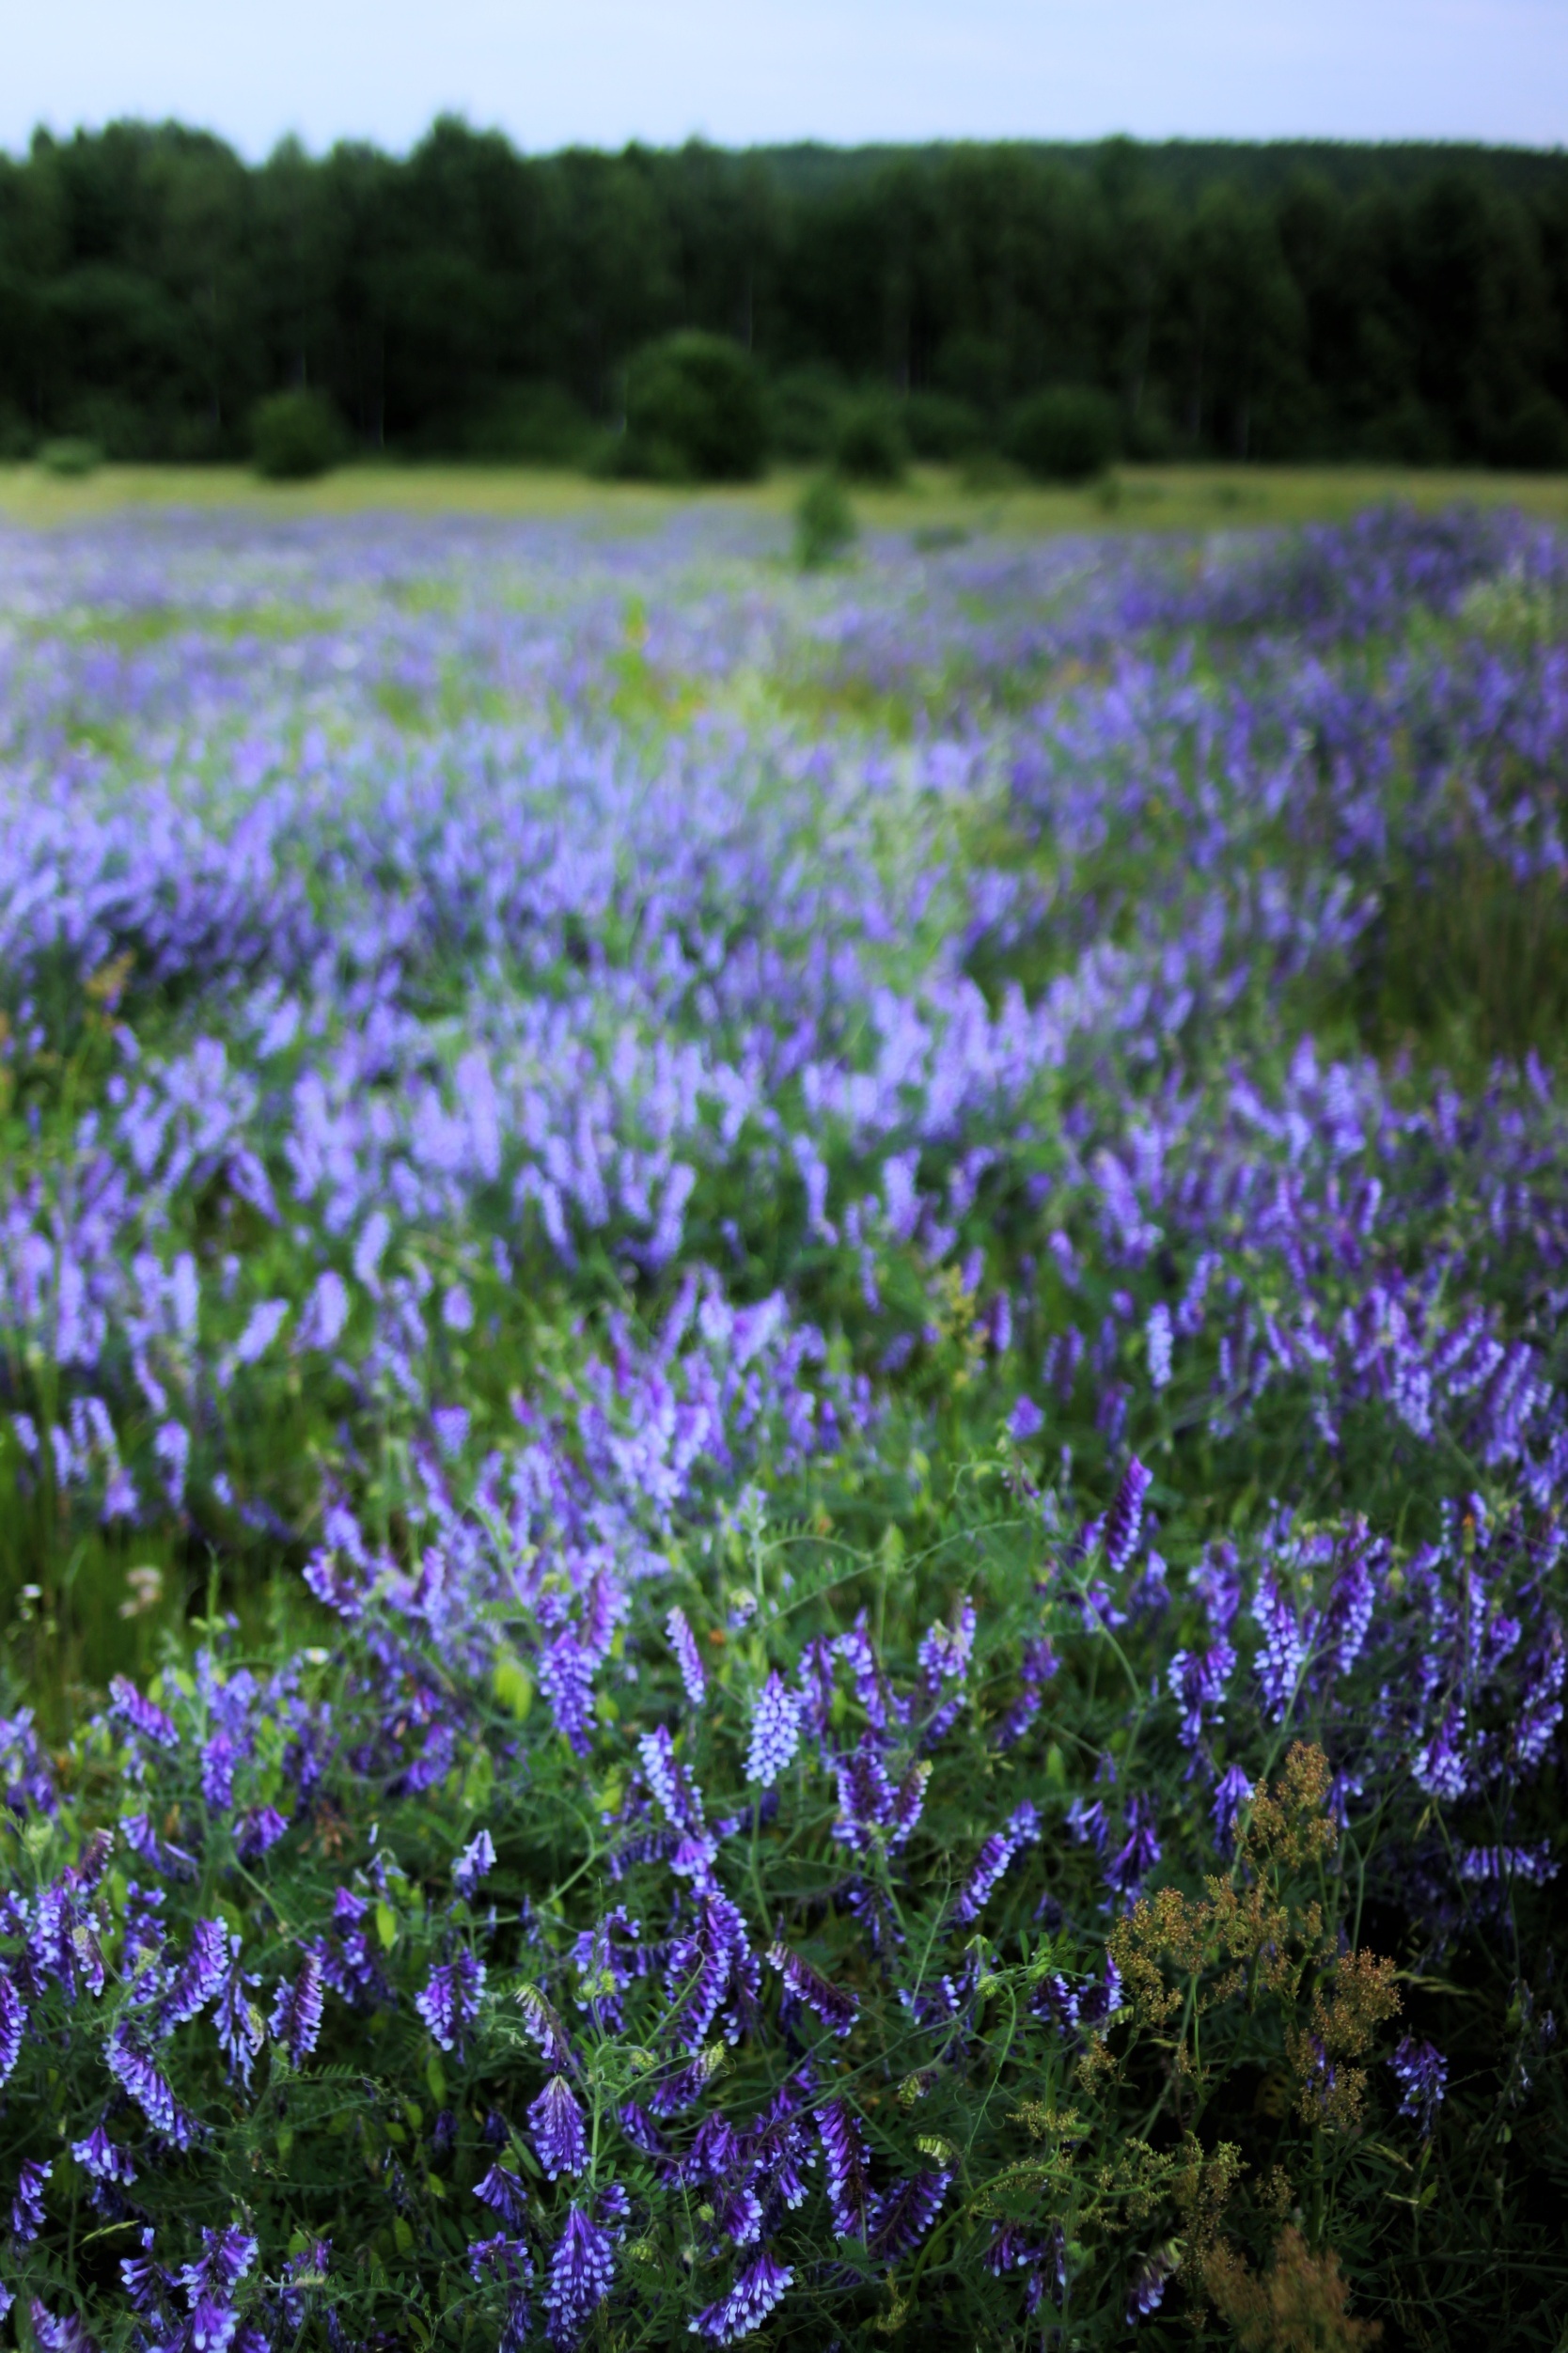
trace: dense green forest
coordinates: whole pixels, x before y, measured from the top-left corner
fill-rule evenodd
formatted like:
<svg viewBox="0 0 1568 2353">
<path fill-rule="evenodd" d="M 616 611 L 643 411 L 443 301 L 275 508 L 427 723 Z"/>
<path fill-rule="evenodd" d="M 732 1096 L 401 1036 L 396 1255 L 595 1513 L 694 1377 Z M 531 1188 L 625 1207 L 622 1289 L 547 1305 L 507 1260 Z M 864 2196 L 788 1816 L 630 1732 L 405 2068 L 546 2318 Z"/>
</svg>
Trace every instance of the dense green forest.
<svg viewBox="0 0 1568 2353">
<path fill-rule="evenodd" d="M 550 457 L 621 417 L 627 358 L 650 338 L 680 326 L 725 333 L 751 351 L 768 381 L 775 447 L 806 456 L 833 400 L 857 388 L 902 401 L 917 448 L 1000 438 L 1015 403 L 1050 384 L 1094 385 L 1117 402 L 1127 454 L 1552 464 L 1568 462 L 1568 156 L 1444 148 L 964 146 L 915 149 L 518 153 L 503 137 L 443 119 L 405 160 L 349 145 L 315 160 L 290 144 L 252 168 L 212 136 L 179 127 L 120 124 L 62 142 L 39 133 L 25 159 L 0 158 L 0 451 L 19 457 L 48 434 L 87 433 L 115 456 L 189 459 L 242 455 L 257 401 L 299 383 L 328 393 L 361 446 L 416 454 Z"/>
</svg>

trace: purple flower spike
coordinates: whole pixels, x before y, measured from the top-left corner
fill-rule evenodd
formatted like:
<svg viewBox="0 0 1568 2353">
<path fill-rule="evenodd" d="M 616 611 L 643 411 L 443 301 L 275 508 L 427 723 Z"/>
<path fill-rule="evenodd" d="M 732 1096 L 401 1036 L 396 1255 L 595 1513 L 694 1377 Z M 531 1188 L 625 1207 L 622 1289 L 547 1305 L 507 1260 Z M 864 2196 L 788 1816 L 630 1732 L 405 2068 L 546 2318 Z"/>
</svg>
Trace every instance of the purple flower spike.
<svg viewBox="0 0 1568 2353">
<path fill-rule="evenodd" d="M 14 2069 L 21 2053 L 27 2018 L 27 2011 L 9 1975 L 0 1968 L 0 2086 L 8 2080 Z"/>
<path fill-rule="evenodd" d="M 839 2236 L 865 2240 L 868 2235 L 868 2214 L 872 2203 L 867 2146 L 861 2127 L 841 2099 L 830 2099 L 818 2110 L 816 2122 L 823 2154 L 828 2201 L 834 2230 Z"/>
<path fill-rule="evenodd" d="M 321 1965 L 314 1954 L 306 1954 L 293 1985 L 281 1981 L 270 2021 L 272 2034 L 286 2047 L 290 2064 L 298 2068 L 315 2049 L 322 2018 L 323 1987 Z"/>
<path fill-rule="evenodd" d="M 452 1873 L 454 1886 L 464 1900 L 472 1902 L 479 1880 L 494 1868 L 496 1859 L 494 1843 L 487 1828 L 481 1828 L 459 1857 Z"/>
<path fill-rule="evenodd" d="M 689 2330 L 721 2345 L 735 2343 L 759 2328 L 777 2305 L 794 2281 L 792 2267 L 779 2265 L 766 2251 L 740 2274 L 726 2298 L 705 2308 L 689 2325 Z"/>
<path fill-rule="evenodd" d="M 707 1686 L 706 1673 L 697 1640 L 683 1611 L 677 1606 L 668 1612 L 666 1624 L 667 1636 L 675 1655 L 688 1701 L 694 1708 L 700 1708 L 705 1702 Z"/>
<path fill-rule="evenodd" d="M 846 2036 L 852 2030 L 859 2014 L 856 1996 L 833 1984 L 808 1961 L 776 1941 L 765 1955 L 770 1965 L 782 1975 L 790 2000 L 811 2010 L 838 2037 Z"/>
<path fill-rule="evenodd" d="M 117 1674 L 110 1682 L 111 1715 L 119 1718 L 140 1736 L 164 1749 L 173 1750 L 180 1746 L 180 1735 L 170 1718 L 151 1701 L 145 1698 L 126 1677 Z"/>
<path fill-rule="evenodd" d="M 1001 1830 L 987 1837 L 955 1905 L 955 1917 L 964 1924 L 976 1919 L 1020 1848 L 1039 1835 L 1040 1823 L 1037 1809 L 1027 1800 L 1018 1807 Z"/>
<path fill-rule="evenodd" d="M 1102 1539 L 1105 1555 L 1111 1566 L 1119 1571 L 1126 1567 L 1138 1541 L 1145 1500 L 1153 1477 L 1136 1456 L 1129 1463 L 1105 1516 Z"/>
<path fill-rule="evenodd" d="M 1403 2091 L 1399 2113 L 1419 2119 L 1423 2136 L 1430 2136 L 1435 2110 L 1445 2096 L 1448 2070 L 1447 2059 L 1430 2043 L 1407 2035 L 1401 2040 L 1388 2063 Z"/>
<path fill-rule="evenodd" d="M 416 2000 L 416 2007 L 438 2045 L 444 2051 L 452 2052 L 459 2048 L 466 2031 L 476 2022 L 486 1978 L 485 1966 L 465 1951 L 448 1964 L 432 1969 L 427 1985 Z"/>
<path fill-rule="evenodd" d="M 71 2155 L 93 2181 L 125 2187 L 131 2186 L 137 2177 L 131 2153 L 110 2141 L 102 2124 L 85 2139 L 71 2144 Z"/>
<path fill-rule="evenodd" d="M 53 2316 L 40 2301 L 34 2298 L 29 2304 L 29 2314 L 34 2338 L 41 2353 L 97 2353 L 96 2344 L 80 2320 L 72 2314 L 60 2317 Z"/>
<path fill-rule="evenodd" d="M 543 2302 L 548 2313 L 547 2335 L 551 2344 L 571 2353 L 582 2341 L 593 2313 L 608 2295 L 613 2276 L 614 2253 L 610 2232 L 595 2222 L 585 2209 L 572 2205 L 564 2231 L 552 2254 Z"/>
<path fill-rule="evenodd" d="M 526 2193 L 516 2173 L 510 2169 L 497 2164 L 491 2167 L 484 2176 L 475 2187 L 473 2194 L 497 2213 L 510 2229 L 521 2228 L 525 2216 Z"/>
<path fill-rule="evenodd" d="M 19 2244 L 27 2244 L 37 2237 L 45 2220 L 41 2189 L 53 2172 L 51 2164 L 24 2161 L 20 2168 L 11 2211 L 11 2234 Z"/>
<path fill-rule="evenodd" d="M 776 1671 L 771 1673 L 755 1705 L 745 1777 L 766 1788 L 773 1785 L 793 1759 L 799 1744 L 802 1702 L 787 1689 Z"/>
<path fill-rule="evenodd" d="M 574 2176 L 582 2173 L 588 2163 L 588 2143 L 583 2112 L 565 2077 L 557 2074 L 532 2104 L 527 2112 L 536 2150 L 548 2175 L 553 2181 L 563 2173 Z"/>
<path fill-rule="evenodd" d="M 870 2220 L 869 2246 L 872 2254 L 893 2263 L 910 2253 L 928 2234 L 953 2177 L 948 2170 L 923 2169 L 875 2201 Z"/>
</svg>

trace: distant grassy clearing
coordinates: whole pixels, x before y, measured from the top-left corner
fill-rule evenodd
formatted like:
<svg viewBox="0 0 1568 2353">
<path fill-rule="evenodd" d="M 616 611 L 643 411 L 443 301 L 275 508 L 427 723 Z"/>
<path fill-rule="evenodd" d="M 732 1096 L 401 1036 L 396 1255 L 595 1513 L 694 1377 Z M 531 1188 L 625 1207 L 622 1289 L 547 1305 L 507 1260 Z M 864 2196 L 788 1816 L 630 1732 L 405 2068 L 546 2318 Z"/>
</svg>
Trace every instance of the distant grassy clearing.
<svg viewBox="0 0 1568 2353">
<path fill-rule="evenodd" d="M 1462 500 L 1514 506 L 1546 520 L 1568 524 L 1568 477 L 1382 467 L 1195 465 L 1121 467 L 1111 487 L 1055 490 L 1028 485 L 970 486 L 952 469 L 919 467 L 901 489 L 855 488 L 854 502 L 866 526 L 912 531 L 932 526 L 1024 536 L 1120 528 L 1187 530 L 1342 519 L 1366 507 L 1399 500 L 1430 510 Z M 81 480 L 59 479 L 30 466 L 0 467 L 0 519 L 25 526 L 47 527 L 152 509 L 236 509 L 249 515 L 338 516 L 379 511 L 573 520 L 623 532 L 656 526 L 689 505 L 783 519 L 798 497 L 806 473 L 781 470 L 755 486 L 668 490 L 651 485 L 601 483 L 572 473 L 500 467 L 364 463 L 303 486 L 267 486 L 239 467 L 109 466 Z"/>
</svg>

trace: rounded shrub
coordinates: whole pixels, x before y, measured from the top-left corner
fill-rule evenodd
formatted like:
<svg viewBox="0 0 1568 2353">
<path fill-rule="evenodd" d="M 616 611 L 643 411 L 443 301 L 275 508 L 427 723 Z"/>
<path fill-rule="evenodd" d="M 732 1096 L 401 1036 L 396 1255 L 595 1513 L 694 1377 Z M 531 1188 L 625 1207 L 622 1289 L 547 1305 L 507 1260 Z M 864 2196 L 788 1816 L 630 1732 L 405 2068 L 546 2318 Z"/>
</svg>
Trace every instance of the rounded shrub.
<svg viewBox="0 0 1568 2353">
<path fill-rule="evenodd" d="M 1118 452 L 1119 422 L 1115 405 L 1105 394 L 1089 387 L 1063 385 L 1045 389 L 1022 404 L 1012 417 L 1008 451 L 1032 476 L 1040 480 L 1072 482 L 1088 480 L 1106 468 Z"/>
<path fill-rule="evenodd" d="M 795 548 L 798 564 L 805 570 L 821 570 L 845 553 L 855 538 L 856 525 L 853 509 L 839 480 L 829 472 L 812 478 L 802 494 L 795 510 Z"/>
<path fill-rule="evenodd" d="M 903 406 L 902 422 L 909 444 L 917 458 L 939 463 L 956 462 L 985 443 L 988 436 L 985 416 L 973 402 L 944 392 L 917 392 L 910 395 Z"/>
<path fill-rule="evenodd" d="M 64 436 L 44 441 L 38 453 L 38 462 L 45 471 L 60 478 L 81 478 L 96 471 L 102 462 L 102 450 L 97 442 L 84 436 Z"/>
<path fill-rule="evenodd" d="M 317 478 L 331 470 L 342 457 L 344 435 L 335 408 L 323 395 L 304 388 L 283 391 L 259 402 L 252 418 L 252 446 L 256 470 L 265 478 L 273 480 L 302 480 Z"/>
<path fill-rule="evenodd" d="M 853 401 L 843 413 L 836 438 L 835 458 L 839 470 L 849 478 L 870 483 L 895 483 L 902 478 L 909 461 L 909 446 L 896 408 L 890 400 L 874 396 Z"/>
<path fill-rule="evenodd" d="M 1568 413 L 1551 394 L 1542 391 L 1530 395 L 1493 436 L 1488 452 L 1493 464 L 1506 469 L 1533 472 L 1568 471 Z"/>
<path fill-rule="evenodd" d="M 761 383 L 750 357 L 732 339 L 694 331 L 673 334 L 645 347 L 633 360 L 627 376 L 626 431 L 615 470 L 653 478 L 716 481 L 754 479 L 761 471 L 768 439 Z"/>
</svg>

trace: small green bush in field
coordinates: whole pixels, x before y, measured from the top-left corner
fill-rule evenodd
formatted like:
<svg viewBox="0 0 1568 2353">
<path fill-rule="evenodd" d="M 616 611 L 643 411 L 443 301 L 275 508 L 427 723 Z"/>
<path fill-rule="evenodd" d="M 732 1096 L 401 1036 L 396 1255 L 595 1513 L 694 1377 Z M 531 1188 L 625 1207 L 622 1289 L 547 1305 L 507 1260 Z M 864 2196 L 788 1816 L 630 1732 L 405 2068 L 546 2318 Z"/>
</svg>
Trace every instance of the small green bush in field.
<svg viewBox="0 0 1568 2353">
<path fill-rule="evenodd" d="M 760 380 L 746 352 L 726 337 L 684 331 L 646 346 L 630 364 L 626 398 L 626 431 L 612 470 L 658 479 L 742 480 L 754 478 L 761 472 L 766 447 L 766 422 Z"/>
<path fill-rule="evenodd" d="M 45 471 L 60 478 L 81 478 L 96 471 L 102 462 L 102 452 L 96 442 L 82 436 L 66 436 L 46 441 L 39 450 L 39 462 Z"/>
<path fill-rule="evenodd" d="M 332 403 L 321 394 L 301 387 L 277 394 L 259 403 L 253 417 L 252 441 L 256 471 L 270 480 L 303 480 L 318 478 L 333 469 L 343 454 L 343 431 Z"/>
<path fill-rule="evenodd" d="M 855 401 L 844 411 L 836 438 L 835 456 L 838 469 L 849 478 L 874 483 L 895 483 L 902 478 L 909 461 L 909 446 L 896 409 L 889 400 L 873 396 Z"/>
<path fill-rule="evenodd" d="M 856 526 L 853 508 L 839 481 L 830 473 L 815 477 L 803 491 L 795 510 L 795 545 L 797 560 L 803 570 L 820 570 L 843 555 L 855 538 Z"/>
<path fill-rule="evenodd" d="M 1105 395 L 1088 387 L 1062 385 L 1044 390 L 1021 405 L 1014 415 L 1009 438 L 1009 453 L 1037 479 L 1071 482 L 1088 480 L 1106 468 L 1117 453 L 1119 437 L 1116 406 Z"/>
</svg>

